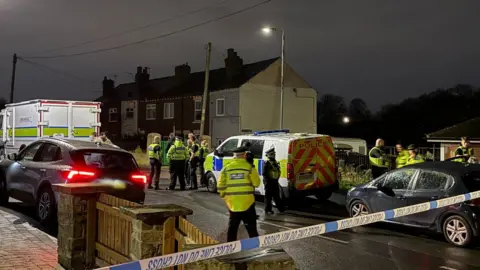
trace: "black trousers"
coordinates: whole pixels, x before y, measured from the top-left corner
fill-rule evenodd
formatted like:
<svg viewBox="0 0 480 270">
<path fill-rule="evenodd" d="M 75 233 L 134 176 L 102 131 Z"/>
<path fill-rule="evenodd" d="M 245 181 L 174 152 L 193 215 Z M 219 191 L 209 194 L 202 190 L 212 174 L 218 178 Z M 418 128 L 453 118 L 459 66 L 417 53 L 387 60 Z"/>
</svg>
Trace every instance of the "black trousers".
<svg viewBox="0 0 480 270">
<path fill-rule="evenodd" d="M 255 204 L 251 204 L 253 205 L 247 210 L 243 212 L 234 212 L 230 211 L 230 214 L 227 235 L 227 242 L 229 242 L 237 240 L 237 235 L 240 224 L 242 221 L 247 231 L 250 238 L 259 236 L 257 229 L 257 225 L 256 223 L 257 217 L 255 209 Z"/>
<path fill-rule="evenodd" d="M 267 212 L 271 212 L 272 210 L 272 200 L 276 202 L 275 203 L 277 207 L 280 212 L 284 212 L 285 210 L 283 202 L 280 197 L 280 188 L 281 188 L 278 182 L 278 180 L 264 180 L 265 194 L 264 203 L 265 201 L 265 211 Z"/>
<path fill-rule="evenodd" d="M 159 182 L 161 171 L 161 167 L 162 165 L 160 161 L 159 160 L 154 158 L 150 158 L 150 175 L 148 185 L 151 186 L 153 182 L 158 188 Z"/>
<path fill-rule="evenodd" d="M 170 165 L 169 169 L 170 175 L 170 184 L 169 189 L 174 190 L 176 185 L 177 179 L 179 180 L 180 187 L 181 191 L 185 189 L 185 161 L 183 160 L 170 160 Z"/>
<path fill-rule="evenodd" d="M 198 159 L 199 158 L 195 157 L 190 161 L 189 169 L 190 171 L 189 175 L 189 179 L 190 187 L 194 188 L 198 188 L 198 186 L 197 173 L 196 173 L 198 165 Z"/>
<path fill-rule="evenodd" d="M 191 185 L 190 178 L 190 162 L 188 158 L 185 162 L 184 169 L 184 176 L 186 180 L 186 184 L 189 186 Z"/>
<path fill-rule="evenodd" d="M 377 178 L 388 171 L 388 168 L 380 167 L 372 165 L 372 175 L 373 179 L 376 179 Z"/>
</svg>

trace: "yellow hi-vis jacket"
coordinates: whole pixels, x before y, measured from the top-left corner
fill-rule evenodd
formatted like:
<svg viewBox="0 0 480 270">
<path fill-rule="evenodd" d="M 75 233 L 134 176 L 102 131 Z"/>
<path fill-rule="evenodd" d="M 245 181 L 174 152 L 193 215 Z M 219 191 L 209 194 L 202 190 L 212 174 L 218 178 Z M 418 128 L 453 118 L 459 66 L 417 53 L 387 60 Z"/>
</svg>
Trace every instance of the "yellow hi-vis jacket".
<svg viewBox="0 0 480 270">
<path fill-rule="evenodd" d="M 416 157 L 410 157 L 412 156 L 408 157 L 408 159 L 406 165 L 411 165 L 421 163 L 425 162 L 424 161 L 424 159 L 419 155 L 414 156 Z"/>
<path fill-rule="evenodd" d="M 155 148 L 158 146 L 159 147 L 161 146 L 158 144 L 153 143 L 149 145 L 148 150 L 148 154 L 149 158 L 153 158 L 159 160 L 160 160 L 160 152 L 155 152 Z"/>
<path fill-rule="evenodd" d="M 407 161 L 409 157 L 409 154 L 407 150 L 402 150 L 402 151 L 398 153 L 398 155 L 396 159 L 396 168 L 400 168 L 406 165 Z"/>
<path fill-rule="evenodd" d="M 255 202 L 254 192 L 256 187 L 260 186 L 260 179 L 256 169 L 244 159 L 237 159 L 235 158 L 221 170 L 217 185 L 217 189 L 227 205 L 228 209 L 232 212 L 243 212 L 249 209 Z"/>
<path fill-rule="evenodd" d="M 474 157 L 474 153 L 473 149 L 469 147 L 467 148 L 460 146 L 456 149 L 455 154 L 456 156 L 459 152 L 463 155 L 468 155 L 470 157 Z M 464 159 L 465 158 L 457 158 L 459 159 L 454 159 L 451 161 L 458 162 L 467 162 L 468 160 L 468 158 Z"/>
<path fill-rule="evenodd" d="M 371 165 L 379 167 L 387 168 L 389 167 L 389 163 L 388 158 L 385 154 L 384 151 L 379 148 L 380 147 L 374 146 L 369 152 L 369 158 Z M 378 150 L 381 156 L 380 157 L 376 157 L 372 156 L 372 152 L 376 150 Z"/>
<path fill-rule="evenodd" d="M 168 151 L 167 156 L 169 159 L 174 161 L 177 160 L 187 160 L 189 157 L 189 153 L 183 143 L 183 142 L 177 140 L 170 148 Z"/>
</svg>

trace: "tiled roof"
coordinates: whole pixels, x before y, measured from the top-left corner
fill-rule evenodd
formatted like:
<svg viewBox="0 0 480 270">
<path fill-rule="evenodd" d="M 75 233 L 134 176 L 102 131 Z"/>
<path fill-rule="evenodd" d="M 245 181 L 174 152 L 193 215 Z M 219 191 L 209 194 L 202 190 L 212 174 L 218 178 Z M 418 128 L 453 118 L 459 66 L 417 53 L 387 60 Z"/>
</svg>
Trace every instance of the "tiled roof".
<svg viewBox="0 0 480 270">
<path fill-rule="evenodd" d="M 457 140 L 464 136 L 466 136 L 473 140 L 474 139 L 480 139 L 480 116 L 461 123 L 443 129 L 426 135 L 428 139 L 440 139 L 453 140 Z"/>
<path fill-rule="evenodd" d="M 195 72 L 190 74 L 186 80 L 178 84 L 174 75 L 166 77 L 149 80 L 146 85 L 142 86 L 142 90 L 145 94 L 145 98 L 158 98 L 191 95 L 202 95 L 204 88 L 205 71 L 200 72 Z M 210 70 L 209 79 L 209 91 L 215 91 L 239 87 L 247 82 L 256 75 L 267 68 L 278 59 L 278 57 L 258 62 L 243 65 L 243 71 L 239 73 L 239 75 L 230 80 L 227 79 L 226 70 L 225 68 Z M 128 83 L 126 84 L 121 84 L 116 87 L 116 91 L 129 91 L 131 92 L 138 91 L 138 87 L 136 83 Z"/>
</svg>

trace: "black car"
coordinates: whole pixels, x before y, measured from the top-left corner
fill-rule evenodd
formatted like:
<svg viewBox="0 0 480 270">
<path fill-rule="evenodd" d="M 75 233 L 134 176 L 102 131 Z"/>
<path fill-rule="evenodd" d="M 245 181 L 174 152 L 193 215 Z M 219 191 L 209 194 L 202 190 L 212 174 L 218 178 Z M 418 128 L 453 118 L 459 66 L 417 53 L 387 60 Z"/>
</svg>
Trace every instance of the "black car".
<svg viewBox="0 0 480 270">
<path fill-rule="evenodd" d="M 445 162 L 431 162 L 412 165 L 391 171 L 366 184 L 355 187 L 348 191 L 346 205 L 351 217 L 393 209 L 458 195 L 480 190 L 480 164 L 467 164 L 447 161 Z M 430 229 L 439 233 L 443 233 L 446 240 L 456 246 L 468 246 L 480 234 L 479 226 L 480 204 L 478 199 L 462 203 L 411 215 L 396 218 L 386 221 L 409 226 Z"/>
<path fill-rule="evenodd" d="M 12 152 L 7 159 L 0 161 L 0 205 L 5 205 L 10 197 L 22 201 L 28 205 L 35 206 L 38 219 L 43 223 L 47 223 L 55 219 L 55 210 L 57 206 L 57 197 L 52 188 L 52 184 L 93 182 L 111 180 L 123 183 L 126 188 L 113 191 L 110 194 L 139 203 L 143 203 L 145 198 L 144 188 L 147 180 L 146 176 L 142 174 L 132 154 L 128 152 L 113 146 L 91 142 L 71 139 L 41 138 L 27 146 L 17 154 Z"/>
</svg>

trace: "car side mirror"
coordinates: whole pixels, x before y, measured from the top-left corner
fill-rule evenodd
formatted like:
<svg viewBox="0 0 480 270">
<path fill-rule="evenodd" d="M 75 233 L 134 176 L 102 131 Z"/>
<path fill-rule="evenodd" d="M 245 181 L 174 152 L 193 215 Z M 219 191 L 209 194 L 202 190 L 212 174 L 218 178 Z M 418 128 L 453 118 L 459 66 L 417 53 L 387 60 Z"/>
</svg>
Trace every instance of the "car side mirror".
<svg viewBox="0 0 480 270">
<path fill-rule="evenodd" d="M 223 157 L 223 153 L 220 151 L 216 149 L 214 151 L 214 155 L 219 157 Z"/>
<path fill-rule="evenodd" d="M 387 196 L 394 197 L 395 195 L 394 191 L 389 187 L 383 186 L 381 185 L 377 187 L 379 191 L 380 191 L 387 195 Z"/>
<path fill-rule="evenodd" d="M 18 157 L 16 153 L 11 153 L 7 155 L 8 159 L 11 160 L 15 161 L 19 158 Z"/>
</svg>

